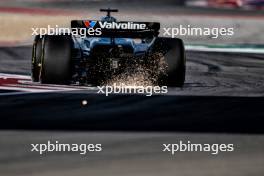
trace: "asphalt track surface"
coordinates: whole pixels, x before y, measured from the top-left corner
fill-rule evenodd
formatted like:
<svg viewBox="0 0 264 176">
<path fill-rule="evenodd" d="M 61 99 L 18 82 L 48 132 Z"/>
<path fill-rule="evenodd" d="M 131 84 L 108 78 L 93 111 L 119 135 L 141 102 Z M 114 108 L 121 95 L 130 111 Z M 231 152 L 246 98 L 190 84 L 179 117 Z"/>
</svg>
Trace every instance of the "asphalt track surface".
<svg viewBox="0 0 264 176">
<path fill-rule="evenodd" d="M 263 109 L 264 99 L 264 55 L 250 54 L 210 53 L 202 52 L 187 52 L 187 81 L 183 89 L 175 88 L 170 88 L 168 95 L 147 97 L 142 95 L 112 95 L 108 97 L 98 94 L 94 91 L 74 91 L 59 93 L 46 93 L 0 96 L 1 121 L 0 125 L 1 129 L 0 171 L 1 175 L 123 175 L 209 175 L 238 175 L 259 176 L 264 174 L 264 149 L 263 123 L 264 113 Z M 89 153 L 86 157 L 75 153 L 51 153 L 41 156 L 39 154 L 30 152 L 30 143 L 47 143 L 47 140 L 58 140 L 65 143 L 103 143 L 104 149 L 102 153 Z M 21 47 L 9 48 L 1 47 L 0 52 L 0 72 L 9 73 L 30 74 L 30 47 Z M 236 151 L 228 153 L 221 153 L 217 155 L 201 152 L 185 152 L 172 156 L 167 153 L 162 152 L 162 143 L 178 143 L 180 139 L 184 141 L 189 140 L 194 143 L 233 143 Z M 80 105 L 82 100 L 87 100 L 88 104 L 84 106 Z M 20 131 L 22 129 L 35 131 Z"/>
</svg>

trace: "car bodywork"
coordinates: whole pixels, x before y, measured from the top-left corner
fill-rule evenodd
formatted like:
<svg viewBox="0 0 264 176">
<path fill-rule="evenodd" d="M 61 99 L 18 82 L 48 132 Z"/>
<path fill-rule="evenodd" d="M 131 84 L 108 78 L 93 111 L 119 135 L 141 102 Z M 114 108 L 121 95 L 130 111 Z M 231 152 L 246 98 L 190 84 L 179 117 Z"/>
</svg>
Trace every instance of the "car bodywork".
<svg viewBox="0 0 264 176">
<path fill-rule="evenodd" d="M 156 84 L 165 84 L 165 82 L 172 86 L 183 86 L 185 78 L 185 53 L 183 41 L 177 38 L 163 38 L 159 36 L 160 23 L 156 22 L 142 22 L 118 21 L 109 14 L 118 10 L 114 9 L 100 9 L 108 14 L 100 20 L 75 20 L 71 21 L 71 33 L 64 35 L 46 35 L 42 37 L 36 36 L 33 44 L 32 61 L 32 80 L 36 82 L 40 81 L 41 83 L 50 84 L 78 84 L 84 85 L 88 84 L 97 85 L 107 84 L 107 80 L 109 80 L 124 73 L 129 74 L 141 67 L 148 75 L 147 79 L 151 79 L 151 83 Z"/>
<path fill-rule="evenodd" d="M 160 23 L 156 22 L 127 22 L 122 21 L 118 22 L 115 18 L 110 15 L 110 12 L 116 12 L 118 11 L 105 9 L 106 10 L 101 10 L 107 12 L 106 16 L 102 18 L 100 22 L 106 22 L 110 24 L 112 23 L 119 24 L 125 23 L 142 24 L 146 25 L 146 29 L 101 29 L 102 33 L 99 38 L 95 36 L 79 37 L 73 37 L 74 44 L 73 49 L 73 57 L 76 62 L 81 62 L 85 63 L 82 68 L 80 63 L 76 63 L 73 65 L 78 65 L 78 67 L 75 71 L 74 75 L 76 75 L 75 80 L 78 80 L 82 82 L 94 82 L 98 79 L 98 75 L 95 77 L 92 76 L 94 72 L 99 70 L 103 74 L 99 76 L 106 78 L 100 81 L 104 81 L 122 72 L 126 68 L 130 67 L 136 63 L 147 61 L 148 56 L 151 55 L 153 47 L 154 42 L 159 33 Z M 95 24 L 93 28 L 99 27 L 98 25 L 99 21 L 93 20 L 74 20 L 70 23 L 72 28 L 80 28 L 87 27 L 86 22 L 94 22 Z M 102 65 L 99 67 L 92 67 L 96 65 Z"/>
</svg>

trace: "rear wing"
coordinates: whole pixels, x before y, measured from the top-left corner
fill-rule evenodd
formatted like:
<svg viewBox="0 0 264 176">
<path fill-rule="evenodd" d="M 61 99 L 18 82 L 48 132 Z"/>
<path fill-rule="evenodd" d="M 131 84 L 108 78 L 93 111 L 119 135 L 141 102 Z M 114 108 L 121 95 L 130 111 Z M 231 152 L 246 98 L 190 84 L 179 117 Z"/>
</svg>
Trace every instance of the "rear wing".
<svg viewBox="0 0 264 176">
<path fill-rule="evenodd" d="M 160 23 L 154 22 L 140 22 L 122 21 L 116 22 L 89 20 L 75 20 L 71 21 L 71 28 L 79 31 L 85 29 L 87 30 L 86 36 L 89 37 L 101 37 L 120 38 L 144 38 L 155 37 L 159 35 L 160 25 Z M 92 32 L 95 31 L 95 33 Z"/>
</svg>

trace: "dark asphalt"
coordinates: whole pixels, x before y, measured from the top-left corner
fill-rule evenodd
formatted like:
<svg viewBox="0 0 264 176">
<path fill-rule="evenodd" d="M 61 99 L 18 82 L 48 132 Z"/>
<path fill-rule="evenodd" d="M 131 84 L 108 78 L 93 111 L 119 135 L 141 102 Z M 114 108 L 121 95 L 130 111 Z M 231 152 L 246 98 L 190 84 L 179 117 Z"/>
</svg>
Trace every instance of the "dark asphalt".
<svg viewBox="0 0 264 176">
<path fill-rule="evenodd" d="M 39 94 L 8 96 L 0 96 L 1 119 L 0 128 L 5 129 L 38 129 L 77 130 L 90 130 L 131 131 L 174 131 L 199 132 L 257 133 L 264 133 L 263 124 L 264 110 L 263 112 L 264 97 L 223 97 L 201 96 L 158 96 L 148 97 L 137 95 L 114 95 L 107 97 L 100 95 L 81 93 L 50 93 L 46 94 Z M 87 100 L 88 104 L 85 106 L 80 105 L 82 100 Z"/>
</svg>

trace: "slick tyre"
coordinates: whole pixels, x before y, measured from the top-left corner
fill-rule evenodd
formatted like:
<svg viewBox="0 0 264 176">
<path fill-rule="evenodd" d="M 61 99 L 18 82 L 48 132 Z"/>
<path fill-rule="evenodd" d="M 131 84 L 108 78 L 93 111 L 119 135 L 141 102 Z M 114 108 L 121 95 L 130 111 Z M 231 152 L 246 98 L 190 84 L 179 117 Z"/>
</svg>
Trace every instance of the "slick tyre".
<svg viewBox="0 0 264 176">
<path fill-rule="evenodd" d="M 177 38 L 157 38 L 154 43 L 153 48 L 153 52 L 162 54 L 167 65 L 166 74 L 160 76 L 159 81 L 158 81 L 160 85 L 166 85 L 170 87 L 182 87 L 184 86 L 186 70 L 186 58 L 185 53 L 184 44 L 182 40 Z"/>
<path fill-rule="evenodd" d="M 40 79 L 41 83 L 46 84 L 63 84 L 65 85 L 70 84 L 72 72 L 72 61 L 71 57 L 72 47 L 72 39 L 70 35 L 46 35 L 44 38 L 44 43 L 42 59 L 42 65 Z"/>
<path fill-rule="evenodd" d="M 34 40 L 32 52 L 32 60 L 31 64 L 32 62 L 31 69 L 32 69 L 31 71 L 32 75 L 31 73 L 32 81 L 34 82 L 38 82 L 39 80 L 41 65 L 42 49 L 42 38 L 38 35 L 36 35 Z"/>
</svg>

